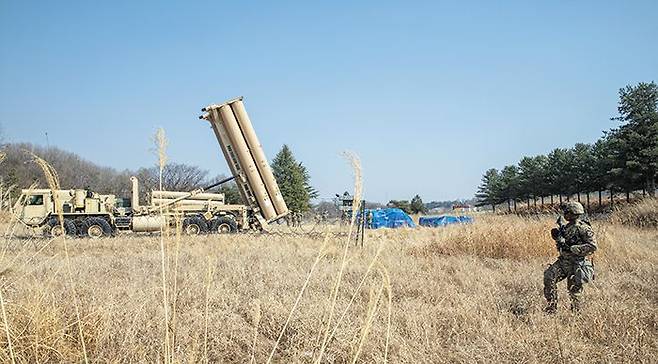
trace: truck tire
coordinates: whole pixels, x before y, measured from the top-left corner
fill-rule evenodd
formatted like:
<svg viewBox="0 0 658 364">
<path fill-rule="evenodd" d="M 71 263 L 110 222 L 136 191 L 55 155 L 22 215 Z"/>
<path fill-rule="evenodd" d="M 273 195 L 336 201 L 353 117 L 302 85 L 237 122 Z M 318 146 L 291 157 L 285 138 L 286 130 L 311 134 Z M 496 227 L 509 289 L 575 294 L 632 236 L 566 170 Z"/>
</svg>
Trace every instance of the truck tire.
<svg viewBox="0 0 658 364">
<path fill-rule="evenodd" d="M 89 217 L 84 220 L 83 229 L 81 233 L 84 237 L 88 237 L 93 239 L 97 239 L 106 236 L 111 236 L 113 231 L 111 226 L 108 221 L 103 218 L 97 217 Z"/>
<path fill-rule="evenodd" d="M 225 217 L 220 217 L 212 220 L 211 230 L 213 233 L 224 234 L 228 234 L 237 232 L 237 226 L 236 222 L 232 218 L 224 216 Z"/>
<path fill-rule="evenodd" d="M 46 236 L 51 237 L 55 237 L 65 235 L 75 236 L 77 233 L 77 229 L 75 224 L 72 220 L 66 219 L 63 220 L 64 231 L 61 230 L 61 225 L 58 217 L 52 217 L 48 222 L 44 231 Z"/>
<path fill-rule="evenodd" d="M 199 235 L 208 232 L 208 226 L 204 218 L 194 216 L 196 217 L 188 217 L 183 220 L 182 229 L 183 233 L 187 235 Z"/>
<path fill-rule="evenodd" d="M 79 237 L 83 237 L 85 236 L 84 232 L 85 224 L 85 220 L 80 218 L 79 218 L 71 220 L 74 222 L 76 228 L 76 232 L 78 236 Z"/>
</svg>

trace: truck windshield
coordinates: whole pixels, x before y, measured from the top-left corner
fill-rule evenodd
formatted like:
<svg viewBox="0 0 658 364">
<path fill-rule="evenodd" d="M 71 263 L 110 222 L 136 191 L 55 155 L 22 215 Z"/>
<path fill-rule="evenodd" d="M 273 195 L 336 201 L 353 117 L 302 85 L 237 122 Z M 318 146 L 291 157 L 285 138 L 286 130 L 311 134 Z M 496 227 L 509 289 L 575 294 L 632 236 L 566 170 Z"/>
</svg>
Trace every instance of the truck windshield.
<svg viewBox="0 0 658 364">
<path fill-rule="evenodd" d="M 131 207 L 131 200 L 128 198 L 117 198 L 116 201 L 116 207 L 119 208 L 127 208 Z"/>
<path fill-rule="evenodd" d="M 33 206 L 38 205 L 43 205 L 44 201 L 43 200 L 43 195 L 31 195 L 33 196 L 29 196 L 27 200 L 27 205 Z"/>
</svg>

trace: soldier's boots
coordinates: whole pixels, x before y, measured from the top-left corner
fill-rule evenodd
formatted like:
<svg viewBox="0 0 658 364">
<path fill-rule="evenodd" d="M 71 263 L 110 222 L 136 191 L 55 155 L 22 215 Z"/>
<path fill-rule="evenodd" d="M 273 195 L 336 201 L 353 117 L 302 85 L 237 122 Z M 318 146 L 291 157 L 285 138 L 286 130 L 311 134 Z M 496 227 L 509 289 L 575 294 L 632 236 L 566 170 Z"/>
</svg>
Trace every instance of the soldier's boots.
<svg viewBox="0 0 658 364">
<path fill-rule="evenodd" d="M 571 301 L 571 305 L 570 307 L 572 312 L 577 313 L 579 313 L 581 309 L 581 305 L 579 301 L 577 300 L 573 300 Z"/>
<path fill-rule="evenodd" d="M 557 301 L 552 301 L 554 302 L 549 302 L 547 306 L 544 308 L 544 312 L 549 315 L 551 315 L 556 314 L 558 306 L 557 303 Z"/>
<path fill-rule="evenodd" d="M 549 302 L 547 306 L 544 308 L 544 312 L 549 315 L 552 315 L 557 313 L 557 311 L 558 307 L 557 302 Z M 581 310 L 581 303 L 578 301 L 572 301 L 570 307 L 571 311 L 575 313 L 579 313 Z"/>
</svg>

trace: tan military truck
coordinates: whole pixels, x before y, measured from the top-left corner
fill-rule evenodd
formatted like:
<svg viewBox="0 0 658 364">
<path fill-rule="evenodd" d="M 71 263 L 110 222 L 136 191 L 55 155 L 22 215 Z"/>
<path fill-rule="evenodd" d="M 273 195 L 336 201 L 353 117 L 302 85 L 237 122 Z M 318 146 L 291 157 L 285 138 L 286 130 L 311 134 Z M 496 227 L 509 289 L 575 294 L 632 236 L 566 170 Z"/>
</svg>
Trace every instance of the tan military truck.
<svg viewBox="0 0 658 364">
<path fill-rule="evenodd" d="M 53 191 L 48 189 L 23 190 L 14 208 L 17 218 L 28 226 L 39 228 L 43 227 L 47 235 L 54 236 L 63 234 L 88 236 L 94 238 L 113 235 L 119 231 L 146 232 L 155 232 L 174 227 L 180 222 L 184 233 L 192 235 L 206 233 L 230 233 L 252 229 L 263 230 L 270 223 L 286 216 L 289 212 L 242 102 L 242 97 L 220 104 L 214 104 L 201 109 L 204 113 L 200 118 L 209 121 L 233 176 L 206 187 L 189 192 L 167 191 L 150 191 L 148 205 L 141 205 L 139 198 L 139 181 L 132 176 L 132 195 L 130 199 L 118 198 L 114 195 L 103 195 L 83 189 Z M 244 204 L 230 205 L 225 204 L 224 195 L 207 191 L 231 180 L 235 180 Z M 58 218 L 60 213 L 63 218 L 61 225 Z"/>
<path fill-rule="evenodd" d="M 42 227 L 47 235 L 56 236 L 65 234 L 69 235 L 86 234 L 95 237 L 113 234 L 114 217 L 113 212 L 116 205 L 116 199 L 114 195 L 102 195 L 83 189 L 68 190 L 30 189 L 23 190 L 14 207 L 14 213 L 19 220 L 30 227 Z M 61 225 L 57 217 L 61 213 L 64 222 Z"/>
<path fill-rule="evenodd" d="M 249 223 L 249 209 L 243 205 L 224 205 L 224 195 L 212 193 L 191 193 L 167 191 L 152 191 L 149 205 L 141 205 L 134 198 L 138 193 L 133 194 L 133 203 L 130 199 L 117 198 L 113 195 L 101 195 L 91 191 L 82 189 L 53 191 L 48 189 L 23 190 L 15 206 L 15 214 L 20 221 L 33 228 L 42 228 L 47 236 L 70 235 L 88 236 L 94 238 L 112 235 L 120 231 L 147 232 L 156 232 L 166 228 L 175 228 L 179 222 L 185 234 L 192 235 L 207 233 L 231 233 L 250 228 Z M 137 189 L 137 180 L 133 176 L 133 185 Z M 58 217 L 61 212 L 63 220 L 61 225 Z"/>
</svg>

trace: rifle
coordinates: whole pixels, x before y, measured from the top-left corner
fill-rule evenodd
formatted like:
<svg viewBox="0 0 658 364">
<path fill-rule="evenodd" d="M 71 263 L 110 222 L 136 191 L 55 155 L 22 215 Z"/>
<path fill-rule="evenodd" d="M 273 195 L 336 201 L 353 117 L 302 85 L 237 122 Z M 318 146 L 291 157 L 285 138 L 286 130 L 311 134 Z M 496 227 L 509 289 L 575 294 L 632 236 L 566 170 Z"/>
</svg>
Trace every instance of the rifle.
<svg viewBox="0 0 658 364">
<path fill-rule="evenodd" d="M 560 253 L 564 250 L 566 251 L 570 251 L 569 247 L 566 243 L 565 234 L 565 222 L 563 217 L 559 216 L 556 223 L 559 227 L 551 229 L 551 237 L 555 240 L 557 249 Z"/>
</svg>

